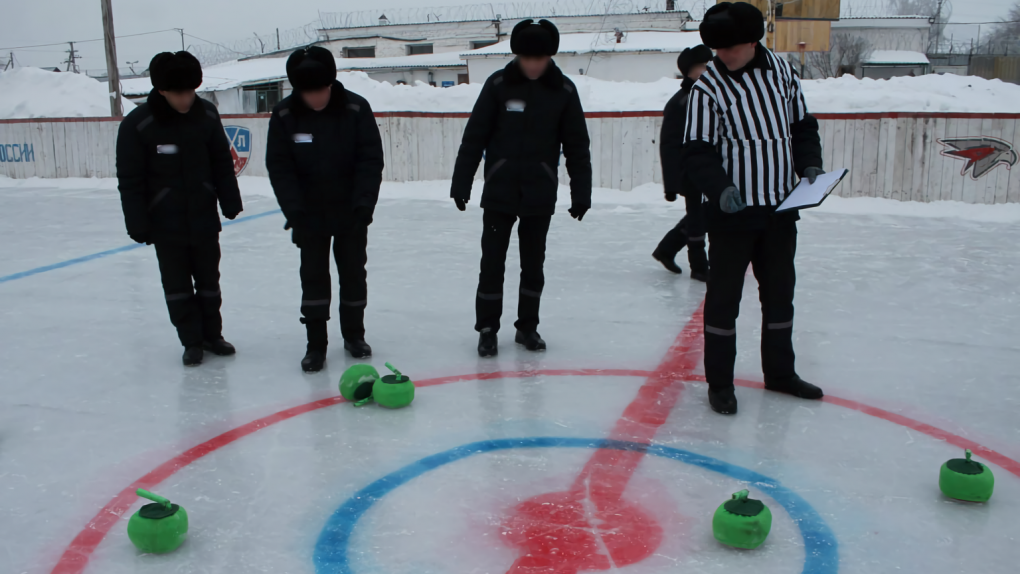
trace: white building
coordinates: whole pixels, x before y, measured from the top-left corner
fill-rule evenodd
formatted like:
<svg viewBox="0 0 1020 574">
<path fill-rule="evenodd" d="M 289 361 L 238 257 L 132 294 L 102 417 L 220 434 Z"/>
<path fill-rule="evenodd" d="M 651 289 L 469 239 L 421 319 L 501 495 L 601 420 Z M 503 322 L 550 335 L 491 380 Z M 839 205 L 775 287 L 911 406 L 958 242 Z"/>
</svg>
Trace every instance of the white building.
<svg viewBox="0 0 1020 574">
<path fill-rule="evenodd" d="M 591 76 L 599 79 L 615 81 L 653 82 L 663 77 L 676 78 L 679 73 L 676 66 L 677 56 L 685 49 L 703 43 L 698 32 L 623 32 L 618 33 L 575 33 L 561 34 L 559 52 L 555 59 L 556 63 L 565 73 Z M 513 58 L 508 40 L 495 45 L 460 54 L 467 62 L 470 81 L 474 83 L 482 83 L 495 71 L 504 68 Z"/>
</svg>

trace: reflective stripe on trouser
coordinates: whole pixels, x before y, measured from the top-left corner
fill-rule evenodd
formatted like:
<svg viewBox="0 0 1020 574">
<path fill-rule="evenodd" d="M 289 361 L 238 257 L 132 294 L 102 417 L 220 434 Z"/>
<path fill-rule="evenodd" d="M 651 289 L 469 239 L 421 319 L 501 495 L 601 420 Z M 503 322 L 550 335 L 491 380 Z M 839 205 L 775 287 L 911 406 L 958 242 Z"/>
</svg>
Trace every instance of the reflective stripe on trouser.
<svg viewBox="0 0 1020 574">
<path fill-rule="evenodd" d="M 513 227 L 518 218 L 514 215 L 502 213 L 487 209 L 483 213 L 482 255 L 479 284 L 476 294 L 476 331 L 488 328 L 499 331 L 503 306 L 503 290 L 506 256 Z M 544 267 L 546 240 L 551 216 L 522 217 L 518 224 L 518 234 L 520 245 L 521 275 L 519 296 L 518 317 L 515 327 L 521 331 L 530 332 L 536 331 L 538 326 L 541 296 L 545 284 Z"/>
<path fill-rule="evenodd" d="M 179 339 L 184 347 L 199 346 L 204 339 L 211 340 L 221 338 L 222 322 L 220 311 L 222 301 L 219 286 L 219 272 L 220 250 L 217 238 L 193 245 L 155 244 L 156 252 L 171 323 L 177 328 Z"/>
<path fill-rule="evenodd" d="M 339 310 L 342 336 L 348 340 L 360 340 L 364 338 L 364 315 L 367 304 L 367 274 L 365 268 L 367 261 L 367 228 L 359 227 L 346 234 L 334 237 L 326 236 L 312 236 L 304 238 L 300 249 L 302 296 L 301 314 L 307 319 L 313 321 L 329 321 L 332 300 L 332 283 L 329 260 L 331 246 L 339 274 L 340 292 Z"/>
<path fill-rule="evenodd" d="M 710 233 L 710 256 L 711 263 L 704 315 L 705 321 L 705 370 L 707 382 L 715 386 L 732 386 L 737 349 L 736 325 L 747 268 L 751 265 L 759 286 L 759 297 L 762 308 L 762 333 L 761 348 L 762 370 L 766 378 L 780 378 L 795 374 L 795 358 L 792 341 L 793 301 L 795 279 L 796 223 L 773 218 L 766 230 Z"/>
</svg>

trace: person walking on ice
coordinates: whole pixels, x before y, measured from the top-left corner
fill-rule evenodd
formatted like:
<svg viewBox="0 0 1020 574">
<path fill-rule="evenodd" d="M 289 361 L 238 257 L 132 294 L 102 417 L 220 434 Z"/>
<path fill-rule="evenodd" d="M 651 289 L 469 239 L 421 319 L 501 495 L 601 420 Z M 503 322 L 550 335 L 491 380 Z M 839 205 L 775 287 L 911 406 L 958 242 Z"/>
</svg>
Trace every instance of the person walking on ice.
<svg viewBox="0 0 1020 574">
<path fill-rule="evenodd" d="M 470 200 L 473 181 L 484 152 L 483 224 L 481 269 L 476 297 L 476 331 L 480 333 L 477 351 L 481 357 L 497 356 L 506 260 L 513 225 L 519 220 L 521 271 L 516 341 L 530 351 L 544 351 L 547 345 L 538 332 L 540 300 L 545 283 L 544 268 L 547 235 L 557 199 L 559 158 L 562 150 L 570 180 L 571 216 L 580 222 L 591 207 L 592 174 L 589 136 L 577 88 L 551 60 L 558 50 L 559 32 L 549 20 L 526 20 L 515 26 L 511 36 L 511 51 L 518 57 L 486 80 L 467 124 L 453 173 L 451 197 L 462 212 Z"/>
<path fill-rule="evenodd" d="M 711 260 L 704 313 L 705 371 L 711 408 L 720 414 L 735 414 L 734 369 L 737 348 L 736 326 L 746 270 L 750 264 L 757 279 L 762 310 L 761 360 L 766 388 L 806 399 L 822 399 L 823 391 L 796 374 L 792 335 L 798 212 L 775 213 L 778 206 L 793 189 L 799 176 L 812 182 L 823 173 L 818 121 L 808 113 L 799 77 L 791 65 L 759 43 L 765 32 L 763 13 L 751 4 L 722 2 L 708 10 L 699 29 L 704 43 L 718 52 L 690 93 L 686 140 L 681 159 L 689 177 L 707 198 L 706 211 Z"/>
</svg>

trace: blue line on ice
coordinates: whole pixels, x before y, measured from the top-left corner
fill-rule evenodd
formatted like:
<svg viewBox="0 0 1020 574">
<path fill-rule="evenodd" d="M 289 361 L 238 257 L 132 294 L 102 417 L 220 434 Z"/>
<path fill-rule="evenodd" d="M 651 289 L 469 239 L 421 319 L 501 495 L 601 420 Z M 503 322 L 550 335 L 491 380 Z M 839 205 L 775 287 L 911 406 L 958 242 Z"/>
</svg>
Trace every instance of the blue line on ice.
<svg viewBox="0 0 1020 574">
<path fill-rule="evenodd" d="M 704 468 L 740 481 L 752 483 L 755 488 L 765 493 L 782 506 L 800 530 L 805 546 L 805 558 L 802 574 L 835 574 L 839 568 L 838 543 L 834 534 L 822 518 L 807 501 L 775 480 L 748 469 L 689 451 L 663 446 L 611 440 L 550 437 L 489 440 L 472 443 L 420 459 L 372 483 L 356 493 L 333 513 L 321 532 L 314 551 L 314 562 L 317 574 L 354 574 L 349 558 L 349 545 L 357 522 L 376 502 L 399 487 L 424 474 L 445 465 L 482 453 L 521 448 L 583 448 L 643 451 L 649 454 Z"/>
</svg>

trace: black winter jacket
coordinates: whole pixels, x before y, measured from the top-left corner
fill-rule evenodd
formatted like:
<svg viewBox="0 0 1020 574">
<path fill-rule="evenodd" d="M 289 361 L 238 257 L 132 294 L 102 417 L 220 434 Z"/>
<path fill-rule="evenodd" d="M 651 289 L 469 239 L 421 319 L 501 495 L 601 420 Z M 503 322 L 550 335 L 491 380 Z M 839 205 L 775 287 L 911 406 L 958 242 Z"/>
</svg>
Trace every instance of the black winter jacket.
<svg viewBox="0 0 1020 574">
<path fill-rule="evenodd" d="M 128 114 L 119 127 L 116 149 L 116 166 L 123 211 L 129 235 L 155 243 L 195 243 L 214 237 L 222 229 L 216 206 L 218 200 L 225 216 L 233 217 L 242 211 L 242 202 L 235 174 L 231 149 L 215 105 L 197 97 L 190 111 L 184 115 L 173 109 L 162 95 L 153 89 L 146 102 Z"/>
<path fill-rule="evenodd" d="M 687 110 L 689 98 L 694 81 L 686 77 L 682 82 L 681 89 L 666 104 L 663 114 L 663 122 L 660 134 L 660 157 L 662 168 L 664 191 L 667 196 L 673 195 L 685 197 L 687 193 L 699 193 L 690 182 L 685 180 L 686 176 L 682 168 L 681 155 L 685 139 Z"/>
<path fill-rule="evenodd" d="M 468 122 L 456 162 L 450 197 L 466 200 L 470 199 L 472 184 L 484 151 L 485 160 L 484 173 L 486 178 L 480 207 L 520 216 L 550 215 L 554 213 L 559 182 L 557 172 L 561 148 L 566 160 L 573 207 L 590 209 L 592 180 L 589 136 L 580 99 L 575 86 L 552 61 L 542 77 L 534 81 L 526 79 L 515 60 L 491 76 L 484 85 Z"/>
<path fill-rule="evenodd" d="M 384 165 L 384 157 L 379 129 L 369 103 L 362 97 L 345 89 L 338 80 L 332 84 L 331 100 L 324 110 L 316 112 L 307 107 L 299 95 L 293 94 L 280 102 L 273 110 L 269 126 L 266 161 L 271 183 L 281 208 L 291 225 L 305 233 L 317 235 L 340 235 L 357 223 L 355 209 L 367 210 L 370 217 L 377 203 Z"/>
</svg>

